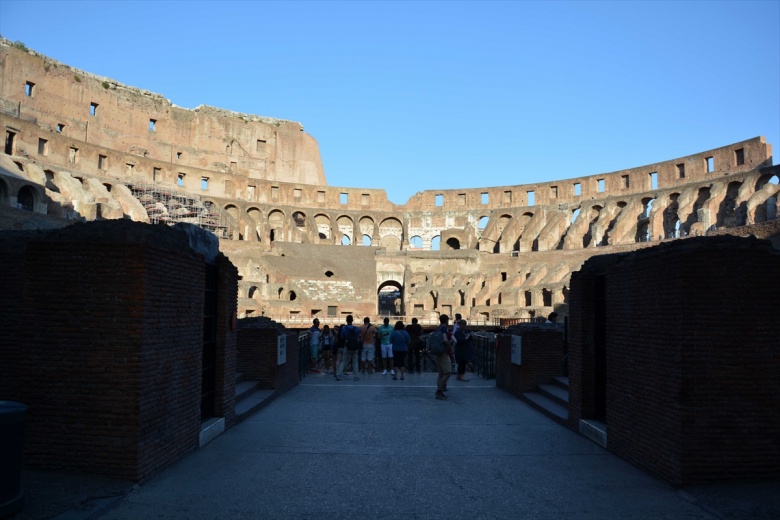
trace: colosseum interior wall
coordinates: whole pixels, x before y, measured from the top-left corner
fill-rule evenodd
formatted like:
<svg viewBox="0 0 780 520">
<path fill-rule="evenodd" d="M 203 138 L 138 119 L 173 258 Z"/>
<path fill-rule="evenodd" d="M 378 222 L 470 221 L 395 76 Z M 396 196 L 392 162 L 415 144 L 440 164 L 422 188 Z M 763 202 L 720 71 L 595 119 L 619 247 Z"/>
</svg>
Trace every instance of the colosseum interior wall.
<svg viewBox="0 0 780 520">
<path fill-rule="evenodd" d="M 662 242 L 733 229 L 736 235 L 757 227 L 766 238 L 778 235 L 778 167 L 773 166 L 771 145 L 757 137 L 699 153 L 626 170 L 525 185 L 422 191 L 400 206 L 389 201 L 384 190 L 328 186 L 316 142 L 298 123 L 202 106 L 190 110 L 176 106 L 162 96 L 71 67 L 3 40 L 0 44 L 0 120 L 5 132 L 5 146 L 0 158 L 0 229 L 29 229 L 65 226 L 74 221 L 124 218 L 157 224 L 192 222 L 212 231 L 220 238 L 220 248 L 239 269 L 239 316 L 266 315 L 283 322 L 308 323 L 314 314 L 326 323 L 347 313 L 375 317 L 382 307 L 391 313 L 434 320 L 439 313 L 459 313 L 474 320 L 541 317 L 554 310 L 566 315 L 569 278 L 592 255 L 636 250 Z M 393 300 L 383 307 L 386 294 Z"/>
</svg>

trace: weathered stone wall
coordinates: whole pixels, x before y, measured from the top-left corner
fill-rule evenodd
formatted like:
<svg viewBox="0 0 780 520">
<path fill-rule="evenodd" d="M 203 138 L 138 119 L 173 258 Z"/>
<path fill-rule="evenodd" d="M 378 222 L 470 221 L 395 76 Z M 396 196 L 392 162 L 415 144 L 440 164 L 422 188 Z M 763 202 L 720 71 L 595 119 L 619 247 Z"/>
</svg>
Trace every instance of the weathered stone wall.
<svg viewBox="0 0 780 520">
<path fill-rule="evenodd" d="M 326 186 L 316 146 L 297 124 L 204 107 L 191 111 L 175 107 L 158 95 L 77 70 L 1 42 L 0 119 L 10 143 L 0 158 L 0 204 L 24 208 L 23 217 L 4 217 L 0 227 L 17 229 L 67 225 L 68 221 L 123 218 L 154 222 L 160 202 L 141 201 L 125 184 L 142 184 L 169 194 L 176 190 L 220 215 L 220 237 L 240 270 L 239 314 L 310 321 L 312 314 L 332 313 L 374 316 L 377 312 L 377 291 L 382 287 L 399 289 L 403 295 L 402 314 L 435 318 L 438 313 L 459 313 L 473 319 L 541 316 L 553 310 L 566 314 L 570 274 L 594 254 L 636 250 L 657 242 L 775 221 L 778 215 L 778 167 L 773 167 L 771 146 L 759 137 L 684 157 L 620 171 L 535 184 L 471 189 L 430 190 L 417 193 L 403 207 L 389 203 L 384 190 Z M 98 104 L 96 116 L 88 113 L 92 102 Z M 317 164 L 313 177 L 307 164 Z"/>
<path fill-rule="evenodd" d="M 581 272 L 573 276 L 569 343 L 570 421 L 596 416 L 595 366 L 599 324 L 598 307 L 603 306 L 603 344 L 605 348 L 605 415 L 609 449 L 629 461 L 679 485 L 722 479 L 777 477 L 780 473 L 780 412 L 775 401 L 780 393 L 779 323 L 775 315 L 777 294 L 780 289 L 780 258 L 767 242 L 737 237 L 707 237 L 674 242 L 624 256 L 614 255 L 588 261 Z M 601 305 L 596 285 L 598 276 L 604 278 L 604 291 Z"/>
</svg>

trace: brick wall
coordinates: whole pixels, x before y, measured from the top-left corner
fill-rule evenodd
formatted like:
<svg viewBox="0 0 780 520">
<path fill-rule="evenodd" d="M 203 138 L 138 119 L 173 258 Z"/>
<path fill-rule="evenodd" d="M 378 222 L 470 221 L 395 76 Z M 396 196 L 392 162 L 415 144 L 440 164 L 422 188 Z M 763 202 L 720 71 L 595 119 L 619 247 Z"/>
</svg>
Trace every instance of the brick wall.
<svg viewBox="0 0 780 520">
<path fill-rule="evenodd" d="M 298 335 L 295 331 L 289 330 L 265 317 L 239 319 L 237 369 L 245 379 L 260 382 L 262 388 L 274 389 L 278 395 L 299 384 L 299 360 Z M 277 366 L 277 340 L 279 335 L 287 335 L 286 362 Z"/>
<path fill-rule="evenodd" d="M 522 365 L 517 365 L 511 362 L 511 344 L 512 334 L 499 334 L 498 339 L 498 349 L 496 355 L 496 373 L 497 387 L 508 391 L 514 395 L 520 396 L 522 393 L 534 390 L 538 384 L 550 382 L 554 377 L 563 375 L 563 332 L 554 329 L 537 326 L 528 327 L 517 335 L 522 336 Z"/>
<path fill-rule="evenodd" d="M 187 236 L 164 226 L 152 226 L 126 221 L 79 224 L 65 229 L 33 235 L 10 232 L 0 234 L 0 240 L 16 246 L 2 251 L 3 271 L 19 277 L 22 282 L 3 286 L 14 292 L 3 296 L 17 305 L 1 307 L 1 321 L 18 320 L 18 337 L 0 342 L 4 367 L 10 358 L 19 377 L 12 383 L 2 382 L 0 397 L 27 403 L 29 410 L 25 438 L 25 465 L 38 468 L 85 472 L 138 481 L 144 480 L 197 447 L 201 421 L 200 408 L 205 261 L 188 247 Z M 225 268 L 225 283 L 234 282 L 223 305 L 235 309 L 235 269 Z M 227 371 L 233 363 L 229 335 L 225 336 L 222 368 Z"/>
<path fill-rule="evenodd" d="M 780 287 L 780 256 L 769 250 L 767 242 L 729 237 L 687 239 L 655 247 L 613 261 L 608 269 L 585 266 L 582 273 L 572 277 L 570 336 L 570 403 L 573 417 L 587 417 L 592 336 L 588 302 L 592 297 L 592 281 L 599 272 L 606 276 L 607 328 L 606 420 L 608 431 L 608 449 L 629 461 L 677 485 L 724 479 L 777 477 L 780 473 L 780 410 L 777 404 L 780 394 L 780 322 L 776 317 L 776 302 Z"/>
</svg>

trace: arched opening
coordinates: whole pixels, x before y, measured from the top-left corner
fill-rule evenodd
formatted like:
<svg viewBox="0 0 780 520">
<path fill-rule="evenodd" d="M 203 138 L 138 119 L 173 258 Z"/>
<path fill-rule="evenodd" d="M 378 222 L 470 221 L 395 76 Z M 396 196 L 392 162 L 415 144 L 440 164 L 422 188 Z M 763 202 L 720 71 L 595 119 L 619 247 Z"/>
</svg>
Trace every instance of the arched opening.
<svg viewBox="0 0 780 520">
<path fill-rule="evenodd" d="M 412 250 L 422 250 L 422 238 L 419 236 L 413 236 L 410 238 L 409 245 L 409 249 Z"/>
<path fill-rule="evenodd" d="M 380 284 L 377 290 L 377 314 L 381 316 L 400 316 L 405 314 L 404 303 L 403 288 L 401 284 L 393 280 L 389 280 Z"/>
<path fill-rule="evenodd" d="M 362 245 L 365 246 L 370 246 L 372 245 L 372 241 L 371 236 L 364 234 L 362 237 Z"/>
<path fill-rule="evenodd" d="M 289 301 L 295 301 L 297 297 L 296 293 L 293 291 L 289 291 L 288 296 Z"/>
<path fill-rule="evenodd" d="M 342 237 L 341 241 L 341 245 L 346 246 L 350 245 L 351 243 L 350 237 L 348 235 L 344 234 Z"/>
<path fill-rule="evenodd" d="M 278 296 L 278 299 L 282 299 L 283 292 L 283 288 L 280 287 L 277 292 Z"/>
<path fill-rule="evenodd" d="M 458 239 L 453 237 L 450 237 L 446 242 L 449 248 L 455 250 L 459 250 L 460 248 L 460 243 Z"/>
<path fill-rule="evenodd" d="M 292 214 L 292 217 L 296 227 L 302 229 L 306 228 L 306 215 L 299 211 L 297 211 Z"/>
<path fill-rule="evenodd" d="M 258 288 L 255 286 L 251 286 L 248 293 L 248 298 L 252 299 L 256 298 L 255 297 L 258 293 Z"/>
<path fill-rule="evenodd" d="M 441 238 L 438 234 L 437 236 L 433 237 L 431 241 L 431 251 L 439 251 L 440 249 L 440 244 Z"/>
<path fill-rule="evenodd" d="M 23 186 L 19 191 L 17 195 L 17 208 L 29 211 L 34 211 L 36 198 L 35 191 L 32 187 L 28 186 Z"/>
</svg>

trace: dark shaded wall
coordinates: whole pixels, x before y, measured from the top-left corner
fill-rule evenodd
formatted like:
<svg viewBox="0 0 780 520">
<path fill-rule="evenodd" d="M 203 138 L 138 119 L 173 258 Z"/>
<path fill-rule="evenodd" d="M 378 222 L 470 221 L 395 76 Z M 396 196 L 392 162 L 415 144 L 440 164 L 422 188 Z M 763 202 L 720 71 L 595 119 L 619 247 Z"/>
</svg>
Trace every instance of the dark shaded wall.
<svg viewBox="0 0 780 520">
<path fill-rule="evenodd" d="M 113 221 L 75 225 L 59 231 L 32 233 L 2 232 L 0 255 L 4 277 L 0 324 L 15 324 L 10 335 L 4 335 L 0 345 L 3 360 L 0 387 L 0 398 L 24 402 L 29 408 L 25 440 L 25 463 L 31 467 L 87 472 L 140 482 L 197 447 L 201 421 L 200 410 L 205 260 L 190 248 L 187 235 L 164 226 L 153 226 L 127 221 Z M 219 357 L 223 374 L 234 366 L 235 335 L 222 326 Z M 223 266 L 224 292 L 221 313 L 235 307 L 236 270 L 230 265 Z M 222 388 L 217 408 L 230 413 L 229 388 Z M 229 264 L 223 256 L 217 261 Z"/>
<path fill-rule="evenodd" d="M 518 328 L 511 334 L 500 334 L 497 339 L 498 345 L 496 356 L 496 386 L 518 396 L 525 392 L 535 390 L 537 385 L 550 382 L 555 376 L 562 376 L 564 372 L 563 365 L 564 351 L 562 331 L 542 325 L 532 325 Z M 511 362 L 511 341 L 514 334 L 522 336 L 522 357 L 520 366 Z"/>
<path fill-rule="evenodd" d="M 570 333 L 570 420 L 574 422 L 593 413 L 593 313 L 594 287 L 598 276 L 604 276 L 606 293 L 606 418 L 609 450 L 677 485 L 728 479 L 777 477 L 780 473 L 780 321 L 777 317 L 777 297 L 780 292 L 780 256 L 767 242 L 749 238 L 719 237 L 682 240 L 623 256 L 595 258 L 572 277 Z"/>
<path fill-rule="evenodd" d="M 259 381 L 262 388 L 273 389 L 279 394 L 291 389 L 299 383 L 299 356 L 298 333 L 287 329 L 268 318 L 263 317 L 239 319 L 237 369 L 242 374 L 244 379 L 252 381 Z M 286 362 L 282 364 L 277 364 L 277 352 L 278 338 L 281 334 L 286 336 Z"/>
</svg>

